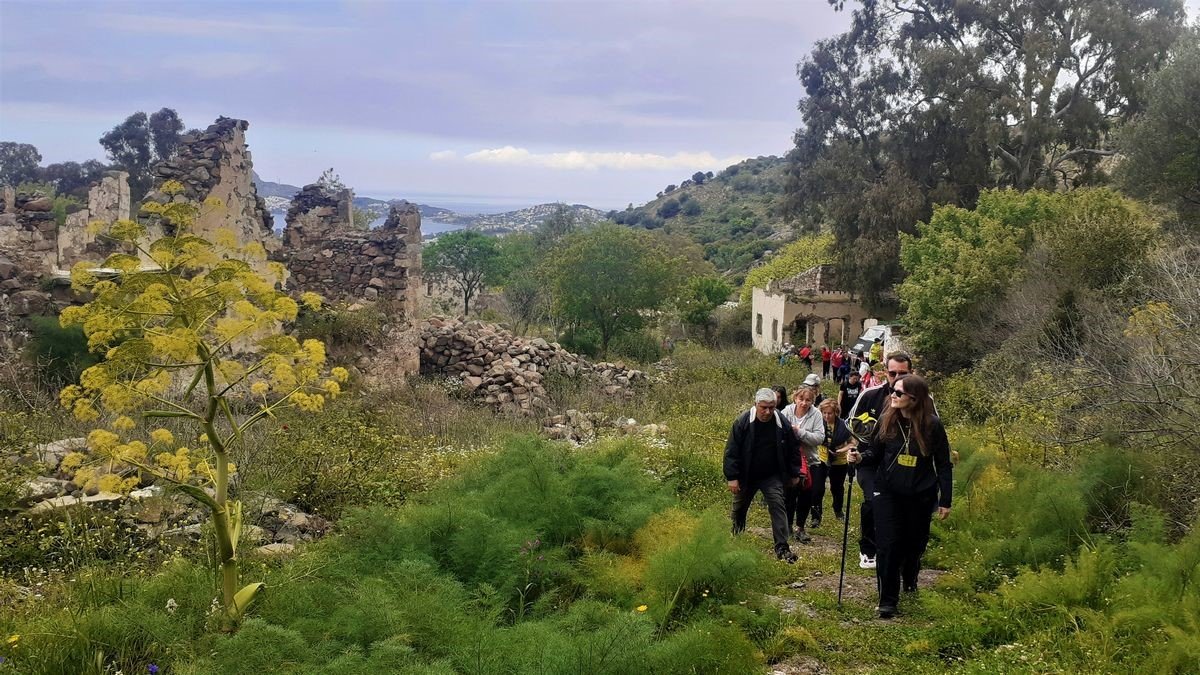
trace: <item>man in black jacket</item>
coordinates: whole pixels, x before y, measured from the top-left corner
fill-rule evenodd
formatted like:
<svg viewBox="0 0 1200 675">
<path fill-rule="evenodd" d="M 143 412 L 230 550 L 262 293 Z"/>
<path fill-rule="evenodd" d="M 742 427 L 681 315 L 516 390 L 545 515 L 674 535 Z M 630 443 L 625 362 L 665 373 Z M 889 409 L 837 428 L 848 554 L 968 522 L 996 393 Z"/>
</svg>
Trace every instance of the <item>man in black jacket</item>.
<svg viewBox="0 0 1200 675">
<path fill-rule="evenodd" d="M 734 534 L 744 531 L 747 513 L 756 492 L 762 492 L 771 518 L 775 552 L 778 558 L 791 564 L 797 560 L 788 543 L 789 532 L 785 504 L 785 486 L 797 486 L 802 479 L 801 450 L 800 444 L 791 427 L 776 410 L 777 395 L 772 389 L 764 388 L 756 391 L 754 408 L 740 415 L 733 423 L 724 453 L 724 474 L 733 497 L 731 516 Z"/>
<path fill-rule="evenodd" d="M 885 384 L 865 390 L 859 396 L 855 404 L 846 415 L 846 419 L 850 420 L 865 413 L 875 420 L 880 420 L 884 411 L 888 405 L 896 378 L 912 373 L 912 358 L 904 352 L 892 352 L 886 358 L 887 380 Z M 874 516 L 871 500 L 874 490 L 875 467 L 862 466 L 856 469 L 857 480 L 862 488 L 863 500 L 860 507 L 860 567 L 866 569 L 875 569 L 877 550 L 874 534 Z M 861 441 L 857 450 L 861 452 L 866 450 L 867 444 Z"/>
</svg>

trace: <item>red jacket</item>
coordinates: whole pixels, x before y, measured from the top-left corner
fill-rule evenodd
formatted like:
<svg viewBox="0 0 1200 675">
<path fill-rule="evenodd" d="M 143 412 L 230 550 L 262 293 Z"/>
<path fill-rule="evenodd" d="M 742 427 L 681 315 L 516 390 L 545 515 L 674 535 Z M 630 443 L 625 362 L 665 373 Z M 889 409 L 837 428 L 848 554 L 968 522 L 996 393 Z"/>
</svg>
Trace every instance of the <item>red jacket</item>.
<svg viewBox="0 0 1200 675">
<path fill-rule="evenodd" d="M 822 361 L 831 361 L 832 352 L 827 348 L 822 348 L 821 355 Z"/>
</svg>

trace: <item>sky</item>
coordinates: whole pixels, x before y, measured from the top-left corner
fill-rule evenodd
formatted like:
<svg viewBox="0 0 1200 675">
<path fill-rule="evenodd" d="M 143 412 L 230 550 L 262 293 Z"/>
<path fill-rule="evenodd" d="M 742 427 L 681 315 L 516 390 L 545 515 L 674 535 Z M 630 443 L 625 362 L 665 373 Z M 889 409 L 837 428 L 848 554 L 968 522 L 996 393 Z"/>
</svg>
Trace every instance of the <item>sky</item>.
<svg viewBox="0 0 1200 675">
<path fill-rule="evenodd" d="M 612 209 L 646 202 L 668 184 L 751 157 L 786 153 L 799 120 L 797 66 L 817 40 L 842 32 L 850 19 L 823 0 L 690 0 L 394 1 L 86 2 L 0 0 L 0 139 L 34 144 L 46 163 L 104 157 L 97 138 L 135 111 L 175 108 L 189 127 L 207 127 L 219 114 L 246 119 L 255 168 L 264 179 L 303 186 L 331 166 L 361 196 L 408 198 L 436 205 L 454 200 L 522 205 L 558 200 Z M 1189 14 L 1195 19 L 1200 0 L 1188 0 Z"/>
<path fill-rule="evenodd" d="M 786 153 L 799 120 L 796 66 L 816 40 L 839 33 L 849 20 L 823 0 L 719 1 L 365 2 L 27 2 L 0 0 L 0 139 L 34 144 L 47 162 L 104 158 L 97 138 L 135 111 L 174 107 L 188 126 L 204 128 L 220 115 L 245 119 L 255 168 L 264 179 L 303 186 L 330 166 L 360 195 L 384 197 L 451 195 L 517 203 L 561 201 L 614 209 L 651 200 L 657 191 L 698 171 L 718 170 L 747 157 Z"/>
</svg>

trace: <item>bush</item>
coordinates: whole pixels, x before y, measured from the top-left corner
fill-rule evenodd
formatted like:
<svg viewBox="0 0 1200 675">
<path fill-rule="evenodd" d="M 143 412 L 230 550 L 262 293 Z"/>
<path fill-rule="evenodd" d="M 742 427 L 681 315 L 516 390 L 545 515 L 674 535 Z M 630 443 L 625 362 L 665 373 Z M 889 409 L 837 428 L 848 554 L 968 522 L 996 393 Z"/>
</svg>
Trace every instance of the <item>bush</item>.
<svg viewBox="0 0 1200 675">
<path fill-rule="evenodd" d="M 568 329 L 560 338 L 559 342 L 562 347 L 574 353 L 592 357 L 598 356 L 600 351 L 601 337 L 599 331 L 592 328 L 580 327 Z"/>
<path fill-rule="evenodd" d="M 658 340 L 653 336 L 644 332 L 627 332 L 619 334 L 613 338 L 610 347 L 610 357 L 624 357 L 645 364 L 653 363 L 661 359 L 663 355 L 661 346 Z"/>
<path fill-rule="evenodd" d="M 48 379 L 47 385 L 55 389 L 77 381 L 84 370 L 100 361 L 100 357 L 89 352 L 87 346 L 87 339 L 79 326 L 61 327 L 57 317 L 30 316 L 33 336 L 28 347 L 30 354 Z"/>
<path fill-rule="evenodd" d="M 368 304 L 352 311 L 347 305 L 332 305 L 323 307 L 319 310 L 303 309 L 297 317 L 295 328 L 298 339 L 317 339 L 324 342 L 330 347 L 360 346 L 382 337 L 388 318 L 384 307 L 378 304 Z"/>
</svg>

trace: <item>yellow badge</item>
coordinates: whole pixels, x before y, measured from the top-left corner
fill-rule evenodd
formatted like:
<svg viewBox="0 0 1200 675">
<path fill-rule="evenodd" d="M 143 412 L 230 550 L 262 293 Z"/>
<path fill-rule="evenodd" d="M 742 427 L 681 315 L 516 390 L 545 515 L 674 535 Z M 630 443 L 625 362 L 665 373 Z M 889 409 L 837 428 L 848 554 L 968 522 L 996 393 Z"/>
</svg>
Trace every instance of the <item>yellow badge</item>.
<svg viewBox="0 0 1200 675">
<path fill-rule="evenodd" d="M 823 445 L 818 446 L 818 456 L 819 460 L 823 463 L 829 463 L 829 452 L 827 447 Z"/>
<path fill-rule="evenodd" d="M 898 457 L 898 463 L 903 466 L 908 467 L 915 467 L 917 463 L 917 458 L 915 455 L 907 454 L 900 454 Z"/>
</svg>

